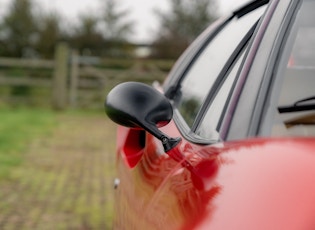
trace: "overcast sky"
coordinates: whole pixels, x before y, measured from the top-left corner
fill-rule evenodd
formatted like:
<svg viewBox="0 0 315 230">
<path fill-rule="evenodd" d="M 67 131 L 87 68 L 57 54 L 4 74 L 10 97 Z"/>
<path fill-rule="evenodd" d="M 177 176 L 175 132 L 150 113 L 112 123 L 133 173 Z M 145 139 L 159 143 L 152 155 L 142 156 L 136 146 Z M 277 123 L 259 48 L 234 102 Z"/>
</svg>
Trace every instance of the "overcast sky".
<svg viewBox="0 0 315 230">
<path fill-rule="evenodd" d="M 120 7 L 130 9 L 131 13 L 130 17 L 135 23 L 135 35 L 134 40 L 139 41 L 145 41 L 149 39 L 151 34 L 156 30 L 158 24 L 157 20 L 152 12 L 153 8 L 158 8 L 164 10 L 168 9 L 168 0 L 116 0 L 122 3 Z M 43 6 L 45 10 L 49 11 L 55 9 L 57 10 L 68 19 L 71 20 L 75 19 L 79 13 L 87 12 L 96 13 L 100 9 L 99 5 L 102 0 L 33 0 Z M 219 11 L 223 14 L 249 1 L 250 0 L 217 0 L 219 7 Z M 0 17 L 3 17 L 4 12 L 7 7 L 13 0 L 0 0 Z"/>
</svg>

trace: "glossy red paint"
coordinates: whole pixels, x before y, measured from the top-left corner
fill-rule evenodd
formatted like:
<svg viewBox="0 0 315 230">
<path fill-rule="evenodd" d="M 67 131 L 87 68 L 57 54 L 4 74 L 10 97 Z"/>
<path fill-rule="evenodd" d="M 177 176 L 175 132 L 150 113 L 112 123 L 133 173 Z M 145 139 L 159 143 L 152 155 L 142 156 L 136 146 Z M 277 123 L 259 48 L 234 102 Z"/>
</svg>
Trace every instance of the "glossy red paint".
<svg viewBox="0 0 315 230">
<path fill-rule="evenodd" d="M 135 167 L 136 165 L 140 160 L 143 154 L 144 140 L 145 131 L 140 129 L 130 129 L 119 126 L 118 131 L 117 139 L 118 155 L 121 151 L 123 154 L 117 156 L 121 156 L 126 165 L 127 166 L 131 168 Z"/>
<path fill-rule="evenodd" d="M 314 165 L 315 161 L 315 138 L 308 139 L 264 139 L 250 140 L 232 144 L 220 153 L 219 158 L 221 163 L 218 175 L 214 183 L 221 188 L 220 193 L 208 204 L 206 218 L 200 219 L 200 222 L 196 225 L 196 229 L 240 229 L 313 229 L 315 225 L 315 185 L 314 181 L 315 171 Z"/>
<path fill-rule="evenodd" d="M 145 147 L 128 149 L 126 138 L 132 130 L 120 127 L 118 132 L 119 148 L 118 171 L 121 182 L 116 192 L 116 214 L 120 217 L 115 220 L 115 229 L 313 229 L 315 225 L 315 166 L 315 138 L 285 139 L 253 139 L 230 143 L 223 143 L 210 146 L 200 146 L 190 144 L 184 140 L 166 155 L 159 140 L 146 133 Z M 162 129 L 170 136 L 179 136 L 172 122 Z M 137 159 L 132 166 L 125 159 L 133 152 Z"/>
</svg>

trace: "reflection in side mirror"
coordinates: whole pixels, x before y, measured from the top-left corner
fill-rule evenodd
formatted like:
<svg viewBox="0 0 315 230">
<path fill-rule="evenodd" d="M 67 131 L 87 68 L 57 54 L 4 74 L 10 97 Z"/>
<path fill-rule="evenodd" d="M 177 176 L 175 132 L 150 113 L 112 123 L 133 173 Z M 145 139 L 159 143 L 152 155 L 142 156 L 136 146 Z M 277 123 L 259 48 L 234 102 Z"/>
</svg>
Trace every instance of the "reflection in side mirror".
<svg viewBox="0 0 315 230">
<path fill-rule="evenodd" d="M 125 82 L 114 87 L 109 93 L 105 102 L 105 110 L 109 118 L 120 125 L 133 128 L 139 127 L 144 129 L 149 132 L 160 140 L 161 140 L 164 147 L 164 151 L 167 152 L 174 147 L 180 142 L 180 138 L 170 138 L 159 130 L 158 127 L 165 125 L 172 119 L 173 113 L 172 105 L 170 103 L 167 98 L 155 89 L 143 83 L 131 82 Z"/>
</svg>

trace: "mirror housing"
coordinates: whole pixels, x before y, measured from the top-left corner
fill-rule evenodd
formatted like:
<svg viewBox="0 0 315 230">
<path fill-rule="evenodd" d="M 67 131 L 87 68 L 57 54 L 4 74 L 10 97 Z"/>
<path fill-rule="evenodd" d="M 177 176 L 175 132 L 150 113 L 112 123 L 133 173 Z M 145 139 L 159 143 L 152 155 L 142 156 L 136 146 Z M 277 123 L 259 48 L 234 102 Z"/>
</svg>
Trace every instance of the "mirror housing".
<svg viewBox="0 0 315 230">
<path fill-rule="evenodd" d="M 105 111 L 111 120 L 120 125 L 132 128 L 142 128 L 152 134 L 162 142 L 165 152 L 167 152 L 176 146 L 181 140 L 180 138 L 171 138 L 157 129 L 169 123 L 173 116 L 173 110 L 172 106 L 166 97 L 157 90 L 143 83 L 133 82 L 126 82 L 118 85 L 111 90 L 107 96 L 105 103 Z"/>
</svg>

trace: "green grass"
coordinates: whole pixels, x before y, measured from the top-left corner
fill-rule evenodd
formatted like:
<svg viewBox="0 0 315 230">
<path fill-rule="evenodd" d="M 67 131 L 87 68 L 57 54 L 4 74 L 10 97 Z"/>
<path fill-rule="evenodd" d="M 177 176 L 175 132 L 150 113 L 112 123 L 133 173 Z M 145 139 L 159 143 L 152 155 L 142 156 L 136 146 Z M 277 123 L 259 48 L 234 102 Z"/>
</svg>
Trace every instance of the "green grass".
<svg viewBox="0 0 315 230">
<path fill-rule="evenodd" d="M 51 111 L 47 110 L 33 109 L 16 109 L 0 108 L 0 180 L 9 179 L 12 168 L 22 163 L 29 143 L 34 139 L 40 136 L 49 134 L 49 130 L 51 130 L 55 123 L 55 114 Z"/>
<path fill-rule="evenodd" d="M 103 110 L 69 110 L 57 113 L 47 110 L 38 110 L 22 109 L 16 110 L 0 109 L 0 118 L 2 122 L 0 126 L 0 156 L 10 160 L 0 160 L 0 170 L 6 169 L 6 174 L 10 173 L 9 177 L 2 174 L 2 178 L 9 178 L 0 182 L 0 223 L 1 229 L 19 229 L 22 225 L 25 230 L 36 229 L 112 229 L 113 209 L 114 196 L 113 181 L 116 175 L 115 164 L 116 155 L 115 151 L 116 125 L 107 118 Z M 19 143 L 18 147 L 13 143 Z"/>
</svg>

